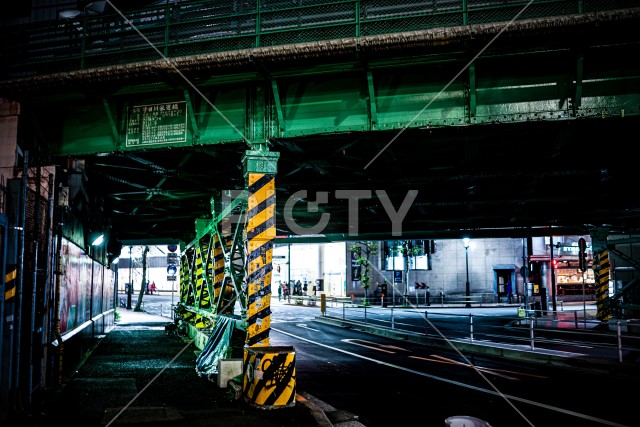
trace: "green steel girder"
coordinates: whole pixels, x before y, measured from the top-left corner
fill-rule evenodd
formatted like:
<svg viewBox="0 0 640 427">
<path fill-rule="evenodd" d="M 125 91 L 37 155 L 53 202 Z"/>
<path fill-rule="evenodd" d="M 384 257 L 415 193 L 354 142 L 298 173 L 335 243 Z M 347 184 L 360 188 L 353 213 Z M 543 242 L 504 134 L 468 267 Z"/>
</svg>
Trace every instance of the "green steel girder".
<svg viewBox="0 0 640 427">
<path fill-rule="evenodd" d="M 244 215 L 246 208 L 246 192 L 242 191 L 239 196 L 232 200 L 226 208 L 216 215 L 214 198 L 211 202 L 213 219 L 197 219 L 195 223 L 196 239 L 184 245 L 182 258 L 187 261 L 181 268 L 186 268 L 181 273 L 180 290 L 182 307 L 189 316 L 185 320 L 193 330 L 199 330 L 215 324 L 218 315 L 232 313 L 236 300 L 240 302 L 242 317 L 246 312 L 246 292 L 244 288 L 245 262 L 245 246 L 243 238 L 244 226 Z M 216 277 L 214 253 L 220 251 L 224 260 L 224 275 L 220 278 Z M 232 226 L 228 221 L 230 216 L 239 211 L 239 215 L 234 219 L 235 225 L 231 236 L 223 226 Z M 204 299 L 210 299 L 204 307 L 201 303 Z M 199 280 L 203 282 L 204 287 L 198 285 Z M 231 286 L 233 295 L 228 292 Z M 214 290 L 217 285 L 220 291 Z"/>
<path fill-rule="evenodd" d="M 224 253 L 225 261 L 225 272 L 230 276 L 234 286 L 234 290 L 236 294 L 236 298 L 239 300 L 243 318 L 247 308 L 246 291 L 244 281 L 245 274 L 246 246 L 244 239 L 245 219 L 246 203 L 241 205 L 240 212 L 233 235 L 228 253 Z M 222 237 L 217 229 L 218 236 Z"/>
<path fill-rule="evenodd" d="M 470 64 L 468 71 L 469 79 L 469 117 L 475 117 L 477 109 L 477 102 L 476 83 L 475 68 L 475 64 Z"/>
<path fill-rule="evenodd" d="M 216 215 L 215 203 L 212 198 L 212 220 L 200 219 L 196 221 L 196 239 L 184 246 L 182 253 L 183 264 L 180 277 L 180 303 L 184 321 L 187 323 L 191 336 L 195 336 L 200 348 L 207 341 L 197 337 L 206 332 L 206 328 L 215 324 L 219 314 L 228 314 L 228 310 L 222 308 L 224 289 L 229 280 L 233 283 L 234 295 L 240 302 L 242 312 L 241 317 L 245 320 L 247 313 L 247 290 L 244 281 L 247 265 L 246 266 L 245 218 L 247 206 L 247 191 L 244 190 Z M 261 149 L 248 151 L 246 158 L 243 162 L 245 174 L 259 170 L 275 173 L 278 154 L 265 151 L 259 143 L 256 147 Z M 212 256 L 216 243 L 219 242 L 224 259 L 224 276 L 222 280 L 222 289 L 217 298 L 213 288 L 214 284 L 214 261 Z M 223 223 L 235 212 L 239 212 L 232 235 L 222 233 Z M 215 298 L 209 310 L 203 309 L 202 305 L 203 295 Z M 232 304 L 234 301 L 224 301 Z M 263 310 L 269 310 L 267 305 Z M 206 288 L 199 284 L 201 281 Z"/>
<path fill-rule="evenodd" d="M 266 89 L 261 82 L 203 92 L 209 96 L 215 94 L 215 104 L 209 105 L 210 99 L 200 101 L 199 111 L 194 112 L 193 94 L 185 90 L 182 96 L 174 92 L 173 99 L 188 99 L 189 132 L 186 142 L 172 143 L 174 147 L 231 143 L 246 143 L 250 140 L 266 140 L 276 137 L 288 138 L 330 133 L 344 133 L 358 131 L 399 130 L 405 125 L 416 128 L 458 126 L 521 122 L 533 120 L 566 120 L 595 116 L 617 117 L 638 115 L 640 111 L 640 68 L 631 76 L 609 76 L 593 71 L 589 79 L 572 82 L 570 68 L 560 56 L 546 54 L 537 59 L 529 58 L 525 67 L 511 72 L 501 58 L 479 61 L 468 69 L 468 81 L 455 80 L 444 90 L 459 64 L 389 70 L 337 74 L 331 77 L 317 76 L 313 79 L 285 78 L 269 81 L 268 92 L 271 96 L 255 96 Z M 108 115 L 104 119 L 105 105 L 89 104 L 70 108 L 64 119 L 64 139 L 50 144 L 51 155 L 71 156 L 118 151 L 133 151 L 139 149 L 122 147 L 115 135 L 126 133 L 126 128 L 114 129 L 115 121 Z M 532 66 L 547 70 L 544 75 L 529 72 Z M 134 102 L 123 98 L 120 110 Z M 274 117 L 266 113 L 272 103 L 275 113 Z M 166 143 L 148 148 L 167 148 Z M 575 87 L 571 98 L 566 90 Z M 140 102 L 154 103 L 153 97 Z M 168 99 L 167 94 L 154 100 Z M 569 98 L 574 102 L 569 110 Z"/>
<path fill-rule="evenodd" d="M 632 258 L 631 256 L 627 255 L 621 251 L 611 245 L 607 245 L 608 250 L 609 252 L 614 254 L 618 257 L 626 262 L 629 266 L 634 268 L 636 270 L 640 271 L 640 263 Z"/>
<path fill-rule="evenodd" d="M 446 33 L 432 28 L 394 34 L 377 34 L 351 39 L 213 53 L 207 56 L 174 58 L 170 65 L 163 62 L 138 63 L 125 68 L 81 70 L 71 76 L 58 76 L 59 80 L 71 83 L 57 90 L 55 74 L 29 79 L 0 82 L 0 93 L 24 85 L 29 89 L 18 89 L 18 97 L 43 105 L 66 104 L 65 108 L 47 108 L 41 113 L 64 127 L 60 140 L 53 138 L 48 145 L 52 156 L 71 156 L 139 149 L 123 146 L 120 140 L 126 133 L 126 113 L 129 106 L 187 99 L 188 131 L 187 141 L 170 145 L 177 147 L 202 146 L 361 131 L 399 130 L 404 127 L 451 127 L 546 120 L 553 121 L 597 117 L 620 117 L 640 114 L 640 67 L 624 59 L 638 55 L 639 42 L 625 27 L 632 28 L 640 13 L 633 8 L 607 13 L 542 18 L 538 15 L 514 22 L 506 33 L 487 46 L 483 45 L 503 27 L 475 22 L 467 26 L 451 26 Z M 479 12 L 461 1 L 458 13 Z M 465 66 L 469 67 L 467 75 L 451 80 Z M 100 94 L 102 106 L 96 105 L 95 94 Z M 175 68 L 181 70 L 180 76 L 170 72 Z M 468 61 L 480 52 L 480 56 L 468 65 Z M 208 66 L 215 67 L 216 72 L 206 72 Z M 145 147 L 167 149 L 166 145 Z M 278 54 L 286 65 L 279 65 Z M 622 28 L 617 36 L 612 29 Z M 104 116 L 107 102 L 110 108 Z"/>
<path fill-rule="evenodd" d="M 490 8 L 461 1 L 454 11 L 415 11 L 396 20 L 377 17 L 354 10 L 353 34 L 331 32 L 342 27 L 317 23 L 309 34 L 305 28 L 276 32 L 256 26 L 261 42 L 254 46 L 226 44 L 240 39 L 211 37 L 212 52 L 177 51 L 191 42 L 167 47 L 172 61 L 149 56 L 127 64 L 84 63 L 93 67 L 56 74 L 57 68 L 0 83 L 0 95 L 17 98 L 46 137 L 36 151 L 64 166 L 69 157 L 86 159 L 96 198 L 111 201 L 113 224 L 122 227 L 131 239 L 165 236 L 179 229 L 169 220 L 181 221 L 179 240 L 192 240 L 192 220 L 205 210 L 208 198 L 222 188 L 239 188 L 238 159 L 247 146 L 258 151 L 269 145 L 284 153 L 278 191 L 285 196 L 300 188 L 332 190 L 340 186 L 401 184 L 420 186 L 421 196 L 412 219 L 416 235 L 432 232 L 455 236 L 463 229 L 485 229 L 497 234 L 507 212 L 514 212 L 504 233 L 531 233 L 529 226 L 554 225 L 573 229 L 592 224 L 610 224 L 612 216 L 599 210 L 572 211 L 581 201 L 577 190 L 587 185 L 611 201 L 621 193 L 613 192 L 606 181 L 611 175 L 623 181 L 629 175 L 606 171 L 608 156 L 585 155 L 582 141 L 599 143 L 619 129 L 632 129 L 640 114 L 640 66 L 626 59 L 640 54 L 640 41 L 636 30 L 640 17 L 640 8 L 611 10 L 631 3 L 584 2 L 558 1 L 534 2 L 524 15 L 505 29 L 501 22 L 527 3 L 486 2 Z M 185 102 L 186 141 L 140 147 L 126 147 L 128 109 L 139 105 Z M 371 159 L 367 155 L 407 128 L 385 163 L 366 172 L 357 168 Z M 367 236 L 380 235 L 382 210 L 368 203 Z M 619 203 L 610 211 L 620 213 L 614 224 L 635 222 L 633 202 L 628 210 Z M 332 206 L 336 227 L 327 234 L 343 234 L 344 212 L 340 206 Z M 557 184 L 571 190 L 567 198 L 545 192 Z M 356 6 L 356 2 L 337 0 L 333 4 Z M 213 232 L 209 223 L 197 234 Z M 402 1 L 388 0 L 402 10 Z M 306 5 L 296 8 L 296 13 L 308 10 Z"/>
<path fill-rule="evenodd" d="M 278 85 L 276 80 L 271 80 L 271 86 L 273 94 L 274 106 L 277 118 L 277 122 L 278 136 L 285 132 L 286 124 L 284 118 Z"/>
<path fill-rule="evenodd" d="M 194 142 L 198 141 L 200 137 L 200 129 L 197 121 L 194 112 L 193 104 L 191 100 L 191 96 L 188 90 L 183 90 L 184 96 L 187 103 L 187 111 L 191 125 L 191 130 L 192 128 Z"/>
<path fill-rule="evenodd" d="M 116 124 L 112 114 L 111 109 L 106 99 L 103 99 L 103 104 L 105 111 L 106 112 L 108 121 L 111 127 L 111 130 L 114 143 L 115 147 L 120 145 L 120 139 Z"/>
<path fill-rule="evenodd" d="M 383 34 L 447 27 L 480 25 L 489 22 L 505 22 L 516 18 L 516 23 L 525 20 L 608 11 L 636 6 L 633 1 L 617 0 L 591 0 L 585 5 L 582 0 L 558 0 L 506 2 L 502 0 L 489 0 L 469 5 L 467 0 L 448 1 L 443 5 L 440 1 L 407 3 L 400 0 L 387 0 L 383 3 L 360 0 L 334 0 L 330 2 L 311 2 L 288 8 L 256 3 L 242 13 L 232 10 L 224 10 L 224 5 L 214 6 L 209 2 L 186 1 L 139 10 L 127 10 L 126 23 L 120 15 L 110 12 L 95 16 L 84 16 L 81 20 L 83 31 L 81 38 L 72 35 L 57 21 L 39 23 L 40 32 L 32 33 L 27 29 L 8 32 L 14 41 L 31 35 L 29 43 L 15 43 L 6 48 L 6 57 L 21 57 L 30 71 L 43 69 L 68 71 L 77 67 L 111 66 L 115 63 L 141 61 L 161 55 L 166 58 L 240 49 L 258 49 L 264 46 L 279 46 L 321 40 L 371 37 Z M 156 34 L 153 48 L 134 31 L 138 27 Z M 155 13 L 166 18 L 150 22 L 149 17 Z M 219 33 L 203 31 L 207 28 L 219 28 L 227 30 Z M 16 72 L 22 69 L 15 63 L 9 70 Z M 187 17 L 181 13 L 181 8 L 189 8 Z M 274 16 L 281 23 L 274 27 Z"/>
<path fill-rule="evenodd" d="M 369 100 L 369 109 L 370 115 L 369 113 L 370 118 L 369 118 L 371 126 L 370 129 L 374 130 L 378 120 L 377 115 L 377 105 L 376 107 L 377 102 L 374 85 L 373 78 L 371 71 L 367 71 L 367 84 Z"/>
</svg>

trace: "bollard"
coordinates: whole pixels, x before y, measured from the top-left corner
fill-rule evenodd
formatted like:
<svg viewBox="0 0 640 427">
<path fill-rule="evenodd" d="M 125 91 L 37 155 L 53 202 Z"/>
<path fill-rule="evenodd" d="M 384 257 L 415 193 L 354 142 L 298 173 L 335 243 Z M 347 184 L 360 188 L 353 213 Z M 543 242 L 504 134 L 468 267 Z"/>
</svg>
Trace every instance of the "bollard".
<svg viewBox="0 0 640 427">
<path fill-rule="evenodd" d="M 534 318 L 532 315 L 530 318 L 530 342 L 531 350 L 534 350 Z"/>
<path fill-rule="evenodd" d="M 425 316 L 425 335 L 429 335 L 429 328 L 428 313 L 426 310 L 424 314 Z"/>
<path fill-rule="evenodd" d="M 618 352 L 619 358 L 619 362 L 622 363 L 623 361 L 622 347 L 621 336 L 621 332 L 620 321 L 617 321 L 616 324 L 617 332 Z"/>
<path fill-rule="evenodd" d="M 394 319 L 393 310 L 393 305 L 391 308 L 391 328 L 392 330 L 395 329 Z"/>
<path fill-rule="evenodd" d="M 296 393 L 295 351 L 293 347 L 283 346 L 265 347 L 245 347 L 244 356 L 244 375 L 243 392 L 245 401 L 253 406 L 266 409 L 289 407 L 294 406 Z"/>
</svg>

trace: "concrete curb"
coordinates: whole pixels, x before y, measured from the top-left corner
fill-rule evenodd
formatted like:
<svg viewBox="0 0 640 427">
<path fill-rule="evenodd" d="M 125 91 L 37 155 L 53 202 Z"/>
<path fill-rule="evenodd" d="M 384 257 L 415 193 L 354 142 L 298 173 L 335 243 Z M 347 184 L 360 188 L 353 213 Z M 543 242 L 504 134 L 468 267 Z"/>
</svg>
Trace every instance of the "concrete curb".
<svg viewBox="0 0 640 427">
<path fill-rule="evenodd" d="M 367 427 L 358 421 L 357 416 L 347 411 L 339 410 L 328 404 L 306 393 L 302 392 L 296 395 L 297 402 L 307 406 L 307 407 L 318 423 L 318 427 Z"/>
<path fill-rule="evenodd" d="M 296 394 L 296 403 L 301 404 L 307 407 L 317 423 L 318 427 L 332 427 L 333 425 L 327 416 L 324 411 L 316 402 L 318 402 L 316 399 L 304 393 Z"/>
</svg>

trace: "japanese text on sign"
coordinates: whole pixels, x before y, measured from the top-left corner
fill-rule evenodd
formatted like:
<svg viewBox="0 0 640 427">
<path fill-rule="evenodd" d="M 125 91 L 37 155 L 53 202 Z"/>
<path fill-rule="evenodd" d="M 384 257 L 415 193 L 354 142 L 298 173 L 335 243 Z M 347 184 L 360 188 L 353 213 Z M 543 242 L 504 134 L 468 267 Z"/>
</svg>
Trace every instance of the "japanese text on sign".
<svg viewBox="0 0 640 427">
<path fill-rule="evenodd" d="M 131 107 L 128 114 L 126 144 L 127 147 L 146 145 L 174 143 L 185 142 L 187 135 L 187 113 L 186 102 L 175 102 L 171 103 L 136 106 Z"/>
</svg>

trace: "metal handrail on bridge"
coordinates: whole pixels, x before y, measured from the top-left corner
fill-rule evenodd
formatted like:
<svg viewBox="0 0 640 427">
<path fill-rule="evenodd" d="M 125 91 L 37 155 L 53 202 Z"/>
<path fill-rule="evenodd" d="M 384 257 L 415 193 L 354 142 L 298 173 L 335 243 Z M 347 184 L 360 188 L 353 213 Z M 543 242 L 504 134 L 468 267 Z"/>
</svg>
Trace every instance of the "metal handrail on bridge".
<svg viewBox="0 0 640 427">
<path fill-rule="evenodd" d="M 111 9 L 99 14 L 82 14 L 71 18 L 2 27 L 1 33 L 3 40 L 2 56 L 13 59 L 10 64 L 5 63 L 1 80 L 163 59 L 159 53 L 168 58 L 273 46 L 379 35 L 438 28 L 509 21 L 531 2 L 525 0 L 506 3 L 501 0 L 441 0 L 408 3 L 403 0 L 388 0 L 384 2 L 370 2 L 363 0 L 335 0 L 330 2 L 293 6 L 285 1 L 258 2 L 239 6 L 236 2 L 223 2 L 183 1 L 122 12 L 126 19 Z M 633 6 L 632 2 L 621 0 L 547 0 L 534 2 L 519 15 L 517 20 L 599 12 Z"/>
</svg>

